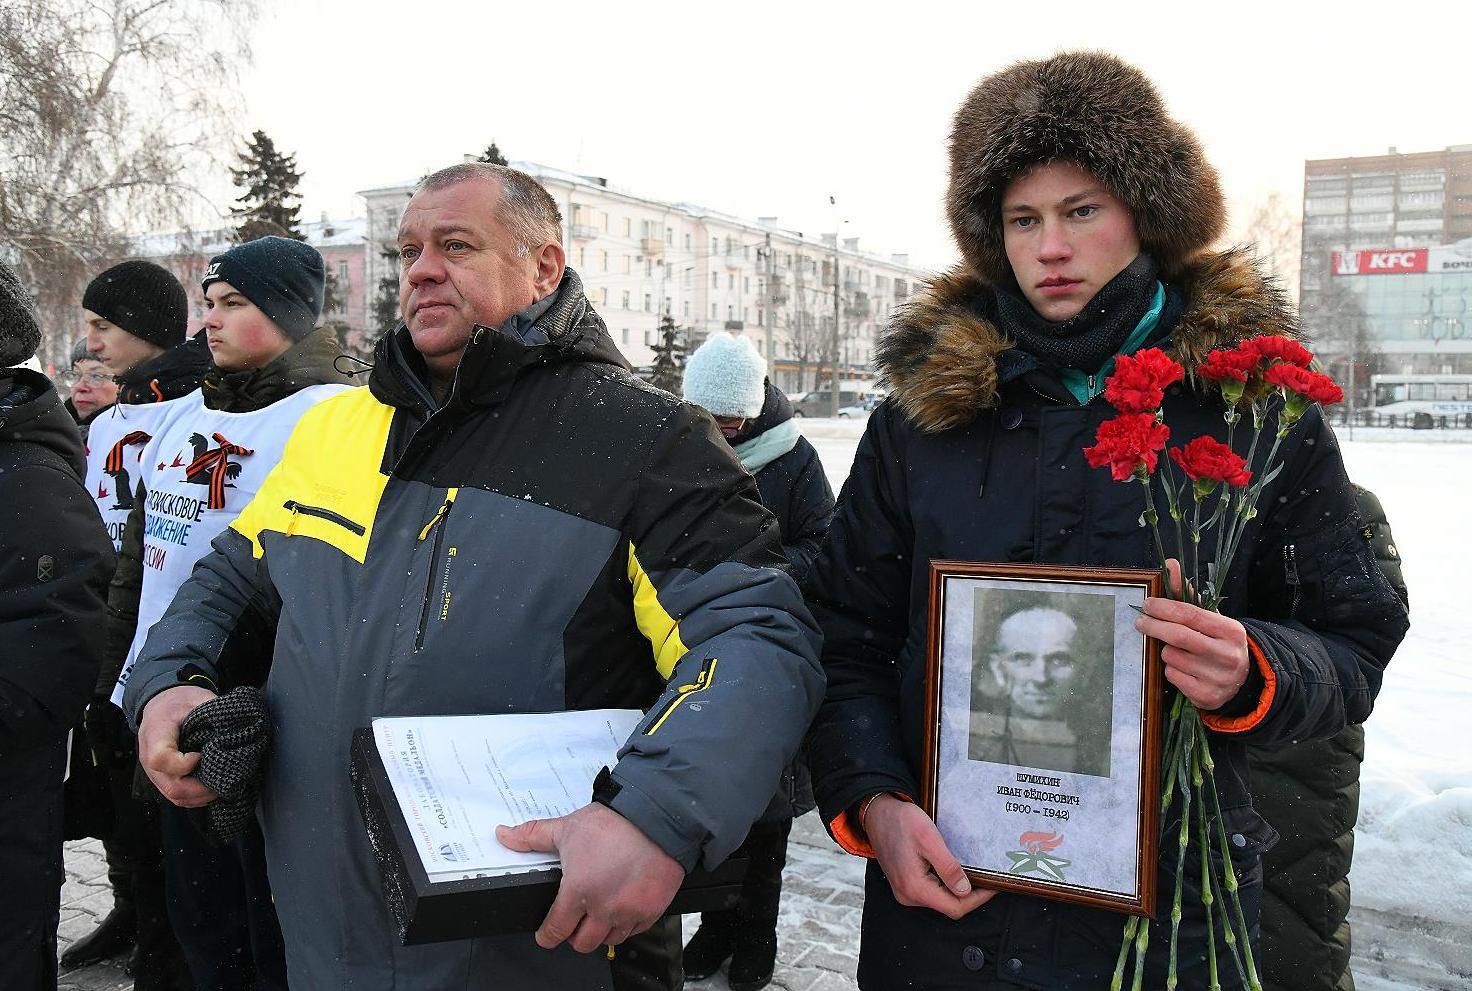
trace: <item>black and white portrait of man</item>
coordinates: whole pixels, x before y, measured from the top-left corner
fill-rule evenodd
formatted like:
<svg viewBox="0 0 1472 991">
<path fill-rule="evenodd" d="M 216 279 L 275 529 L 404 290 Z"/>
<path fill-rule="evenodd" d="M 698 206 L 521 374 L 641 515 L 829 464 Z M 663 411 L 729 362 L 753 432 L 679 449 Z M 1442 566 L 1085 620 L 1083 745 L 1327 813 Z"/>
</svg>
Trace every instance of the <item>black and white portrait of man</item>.
<svg viewBox="0 0 1472 991">
<path fill-rule="evenodd" d="M 976 591 L 969 757 L 975 759 L 1028 767 L 1102 776 L 1109 776 L 1115 605 L 1111 596 L 1082 592 L 981 588 Z"/>
</svg>

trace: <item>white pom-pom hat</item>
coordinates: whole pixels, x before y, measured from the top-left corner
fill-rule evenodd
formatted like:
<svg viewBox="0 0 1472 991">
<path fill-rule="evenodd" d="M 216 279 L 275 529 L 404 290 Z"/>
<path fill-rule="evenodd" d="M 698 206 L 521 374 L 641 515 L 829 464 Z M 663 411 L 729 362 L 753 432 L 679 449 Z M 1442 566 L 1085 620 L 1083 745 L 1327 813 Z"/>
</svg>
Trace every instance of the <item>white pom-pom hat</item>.
<svg viewBox="0 0 1472 991">
<path fill-rule="evenodd" d="M 766 362 L 747 339 L 724 332 L 713 333 L 691 356 L 685 368 L 682 392 L 686 400 L 700 406 L 714 415 L 751 419 L 760 415 L 765 397 Z"/>
</svg>

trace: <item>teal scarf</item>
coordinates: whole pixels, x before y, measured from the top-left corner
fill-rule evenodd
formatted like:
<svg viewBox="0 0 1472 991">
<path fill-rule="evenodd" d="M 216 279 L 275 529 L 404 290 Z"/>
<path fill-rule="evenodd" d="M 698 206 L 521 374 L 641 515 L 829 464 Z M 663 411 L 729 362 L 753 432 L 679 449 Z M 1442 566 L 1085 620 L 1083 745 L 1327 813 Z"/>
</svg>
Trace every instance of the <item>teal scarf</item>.
<svg viewBox="0 0 1472 991">
<path fill-rule="evenodd" d="M 789 419 L 751 439 L 734 446 L 734 450 L 744 468 L 750 473 L 754 475 L 768 464 L 792 450 L 801 437 L 794 419 Z"/>
</svg>

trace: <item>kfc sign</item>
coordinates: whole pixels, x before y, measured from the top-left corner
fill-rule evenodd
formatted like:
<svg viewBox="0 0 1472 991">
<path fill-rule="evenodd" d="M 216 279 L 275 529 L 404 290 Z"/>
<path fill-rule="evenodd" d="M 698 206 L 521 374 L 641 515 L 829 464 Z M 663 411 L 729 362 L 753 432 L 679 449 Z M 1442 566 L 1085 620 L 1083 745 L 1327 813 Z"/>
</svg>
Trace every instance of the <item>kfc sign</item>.
<svg viewBox="0 0 1472 991">
<path fill-rule="evenodd" d="M 1332 253 L 1332 272 L 1336 275 L 1361 275 L 1423 273 L 1428 271 L 1428 248 L 1382 250 Z"/>
</svg>

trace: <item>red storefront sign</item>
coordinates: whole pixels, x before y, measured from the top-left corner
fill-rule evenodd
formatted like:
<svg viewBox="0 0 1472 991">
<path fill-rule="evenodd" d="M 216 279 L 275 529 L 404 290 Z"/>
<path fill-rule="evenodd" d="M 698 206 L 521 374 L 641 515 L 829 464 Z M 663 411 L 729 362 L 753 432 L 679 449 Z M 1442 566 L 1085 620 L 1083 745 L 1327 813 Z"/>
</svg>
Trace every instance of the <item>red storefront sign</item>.
<svg viewBox="0 0 1472 991">
<path fill-rule="evenodd" d="M 1429 250 L 1425 248 L 1377 250 L 1351 252 L 1332 252 L 1331 270 L 1334 275 L 1362 275 L 1424 273 L 1428 271 Z"/>
</svg>

